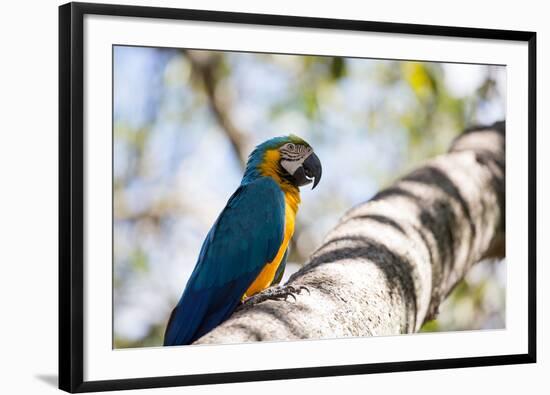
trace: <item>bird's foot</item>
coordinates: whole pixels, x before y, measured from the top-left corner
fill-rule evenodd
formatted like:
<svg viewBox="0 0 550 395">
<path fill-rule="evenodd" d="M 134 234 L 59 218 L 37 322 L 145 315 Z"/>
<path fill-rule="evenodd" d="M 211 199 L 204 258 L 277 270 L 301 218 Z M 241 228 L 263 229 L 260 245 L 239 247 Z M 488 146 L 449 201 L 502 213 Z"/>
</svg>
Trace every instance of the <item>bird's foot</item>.
<svg viewBox="0 0 550 395">
<path fill-rule="evenodd" d="M 296 301 L 296 295 L 300 294 L 304 290 L 310 293 L 309 289 L 304 286 L 296 286 L 289 285 L 285 286 L 281 286 L 271 287 L 257 294 L 247 298 L 243 301 L 243 305 L 255 304 L 260 303 L 267 300 L 287 300 L 290 296 Z"/>
</svg>

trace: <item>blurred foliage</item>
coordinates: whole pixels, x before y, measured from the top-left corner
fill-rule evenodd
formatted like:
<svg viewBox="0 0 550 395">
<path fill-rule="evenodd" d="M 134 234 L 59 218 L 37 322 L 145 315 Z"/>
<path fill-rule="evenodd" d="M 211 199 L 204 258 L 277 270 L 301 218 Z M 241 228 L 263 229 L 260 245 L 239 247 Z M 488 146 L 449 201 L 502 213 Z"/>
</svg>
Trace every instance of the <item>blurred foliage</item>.
<svg viewBox="0 0 550 395">
<path fill-rule="evenodd" d="M 241 153 L 247 153 L 257 144 L 275 135 L 296 133 L 312 144 L 323 162 L 323 182 L 314 192 L 304 191 L 285 279 L 303 263 L 342 214 L 352 206 L 368 199 L 376 192 L 425 159 L 444 152 L 457 132 L 475 123 L 489 123 L 504 118 L 505 68 L 490 66 L 326 57 L 192 51 L 116 46 L 114 54 L 114 280 L 114 347 L 119 348 L 161 345 L 165 323 L 193 268 L 203 239 L 242 176 Z M 424 324 L 422 331 L 440 331 L 505 327 L 505 266 L 504 262 L 478 264 L 446 300 L 437 319 Z"/>
</svg>

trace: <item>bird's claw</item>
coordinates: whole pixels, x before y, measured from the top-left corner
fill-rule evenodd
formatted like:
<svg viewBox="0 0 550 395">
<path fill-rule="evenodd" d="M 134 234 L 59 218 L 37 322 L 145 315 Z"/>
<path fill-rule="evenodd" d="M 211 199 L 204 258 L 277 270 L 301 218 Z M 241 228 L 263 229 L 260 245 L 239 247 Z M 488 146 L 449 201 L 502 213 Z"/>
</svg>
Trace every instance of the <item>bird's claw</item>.
<svg viewBox="0 0 550 395">
<path fill-rule="evenodd" d="M 288 285 L 283 287 L 272 287 L 265 290 L 261 293 L 257 294 L 245 299 L 242 304 L 244 305 L 260 303 L 267 300 L 287 300 L 290 296 L 296 301 L 297 299 L 295 295 L 299 294 L 305 289 L 309 294 L 310 292 L 308 288 L 304 286 L 296 286 Z"/>
<path fill-rule="evenodd" d="M 308 288 L 304 286 L 301 285 L 297 287 L 295 287 L 291 285 L 290 285 L 286 287 L 291 293 L 289 294 L 295 297 L 294 294 L 301 294 L 302 290 L 306 290 L 310 295 L 310 292 Z"/>
</svg>

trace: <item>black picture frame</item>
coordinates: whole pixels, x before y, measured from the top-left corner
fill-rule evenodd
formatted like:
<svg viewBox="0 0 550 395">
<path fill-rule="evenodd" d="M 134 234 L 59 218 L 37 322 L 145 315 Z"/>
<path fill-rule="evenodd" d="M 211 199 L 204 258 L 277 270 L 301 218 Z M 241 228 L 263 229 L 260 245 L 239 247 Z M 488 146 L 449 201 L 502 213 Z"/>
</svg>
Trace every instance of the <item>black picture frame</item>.
<svg viewBox="0 0 550 395">
<path fill-rule="evenodd" d="M 69 3 L 59 7 L 59 389 L 71 392 L 82 392 L 257 381 L 375 373 L 530 363 L 536 362 L 536 115 L 536 32 L 455 27 L 288 16 L 135 6 L 81 3 Z M 528 43 L 528 204 L 528 227 L 529 231 L 528 254 L 528 352 L 524 354 L 506 355 L 337 366 L 173 376 L 93 381 L 84 381 L 83 320 L 84 312 L 83 297 L 84 275 L 83 271 L 84 201 L 83 70 L 83 18 L 87 14 L 197 21 L 329 29 L 482 39 L 519 41 Z"/>
</svg>

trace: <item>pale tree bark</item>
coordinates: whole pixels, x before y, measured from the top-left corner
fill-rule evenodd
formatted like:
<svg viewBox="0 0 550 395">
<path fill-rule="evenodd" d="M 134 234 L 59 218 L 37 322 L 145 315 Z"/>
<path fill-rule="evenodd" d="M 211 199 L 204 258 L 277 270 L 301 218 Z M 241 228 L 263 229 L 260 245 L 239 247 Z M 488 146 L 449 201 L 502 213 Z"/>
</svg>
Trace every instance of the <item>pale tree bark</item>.
<svg viewBox="0 0 550 395">
<path fill-rule="evenodd" d="M 440 304 L 473 264 L 488 257 L 504 257 L 504 186 L 505 180 L 504 123 L 498 123 L 489 128 L 479 128 L 466 131 L 455 140 L 447 153 L 436 158 L 402 178 L 367 202 L 351 209 L 327 236 L 322 246 L 314 252 L 305 266 L 291 277 L 285 286 L 305 286 L 309 290 L 286 300 L 269 300 L 239 308 L 228 320 L 200 339 L 195 343 L 225 343 L 253 341 L 391 335 L 418 331 L 422 323 L 436 315 Z"/>
</svg>

